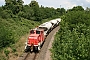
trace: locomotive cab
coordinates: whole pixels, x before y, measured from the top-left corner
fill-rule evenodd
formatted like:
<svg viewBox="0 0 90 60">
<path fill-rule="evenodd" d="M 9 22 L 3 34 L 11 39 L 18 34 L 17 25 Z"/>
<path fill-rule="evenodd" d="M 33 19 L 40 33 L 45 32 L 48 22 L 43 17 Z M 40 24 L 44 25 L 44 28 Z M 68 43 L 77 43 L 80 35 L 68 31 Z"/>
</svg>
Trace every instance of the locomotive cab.
<svg viewBox="0 0 90 60">
<path fill-rule="evenodd" d="M 44 36 L 44 30 L 38 30 L 40 29 L 36 30 L 32 30 L 30 31 L 30 35 L 29 35 L 25 49 L 27 51 L 39 51 L 41 46 L 43 42 L 45 37 Z"/>
</svg>

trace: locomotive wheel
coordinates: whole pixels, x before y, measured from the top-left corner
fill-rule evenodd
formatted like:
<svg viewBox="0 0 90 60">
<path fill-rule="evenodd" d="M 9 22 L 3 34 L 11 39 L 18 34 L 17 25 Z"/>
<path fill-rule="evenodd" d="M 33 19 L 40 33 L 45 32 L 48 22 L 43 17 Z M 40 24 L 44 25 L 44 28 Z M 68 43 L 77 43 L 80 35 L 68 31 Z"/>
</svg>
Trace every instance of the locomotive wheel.
<svg viewBox="0 0 90 60">
<path fill-rule="evenodd" d="M 38 47 L 36 45 L 34 48 L 34 52 L 38 52 Z"/>
<path fill-rule="evenodd" d="M 26 52 L 30 51 L 30 47 L 28 45 L 24 51 Z"/>
<path fill-rule="evenodd" d="M 24 51 L 25 52 L 27 52 L 26 48 Z"/>
</svg>

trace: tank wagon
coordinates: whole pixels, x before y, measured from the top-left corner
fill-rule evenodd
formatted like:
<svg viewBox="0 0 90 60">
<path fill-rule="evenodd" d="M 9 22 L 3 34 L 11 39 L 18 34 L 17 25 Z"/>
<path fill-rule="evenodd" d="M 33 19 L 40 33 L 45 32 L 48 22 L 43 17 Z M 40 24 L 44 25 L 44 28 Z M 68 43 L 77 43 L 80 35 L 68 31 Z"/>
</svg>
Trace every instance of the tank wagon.
<svg viewBox="0 0 90 60">
<path fill-rule="evenodd" d="M 47 36 L 52 30 L 53 29 L 58 25 L 59 25 L 59 24 L 61 21 L 61 19 L 57 18 L 59 19 L 55 19 L 48 22 L 46 22 L 37 27 L 38 28 L 32 29 L 30 30 L 30 34 L 25 44 L 26 44 L 25 47 L 25 52 L 29 51 L 33 52 L 31 51 L 38 51 L 42 48 L 41 47 L 43 44 L 45 40 L 45 39 Z"/>
<path fill-rule="evenodd" d="M 59 18 L 55 19 L 57 20 L 57 27 L 61 21 L 61 19 Z"/>
<path fill-rule="evenodd" d="M 52 29 L 52 24 L 49 22 L 47 22 L 42 24 L 37 28 L 39 29 L 43 29 L 44 31 L 44 35 L 47 36 L 50 32 Z"/>
<path fill-rule="evenodd" d="M 56 27 L 57 25 L 57 20 L 50 20 L 52 21 L 48 21 L 52 24 L 52 29 Z"/>
</svg>

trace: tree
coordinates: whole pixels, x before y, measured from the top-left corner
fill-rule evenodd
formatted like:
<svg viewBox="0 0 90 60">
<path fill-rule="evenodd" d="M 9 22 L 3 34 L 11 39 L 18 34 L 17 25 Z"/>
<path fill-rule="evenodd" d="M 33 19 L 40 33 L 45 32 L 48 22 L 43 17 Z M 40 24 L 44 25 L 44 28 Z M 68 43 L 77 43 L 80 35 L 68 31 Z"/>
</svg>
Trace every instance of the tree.
<svg viewBox="0 0 90 60">
<path fill-rule="evenodd" d="M 64 14 L 65 14 L 65 9 L 63 8 L 58 8 L 56 9 L 57 13 L 59 13 L 60 16 Z"/>
<path fill-rule="evenodd" d="M 34 20 L 37 21 L 41 21 L 42 17 L 41 19 L 41 15 L 39 7 L 38 2 L 34 1 L 30 1 L 32 2 L 28 5 L 33 9 L 34 13 Z"/>
<path fill-rule="evenodd" d="M 6 7 L 7 6 L 9 5 L 12 4 L 12 0 L 5 0 Z"/>
<path fill-rule="evenodd" d="M 63 8 L 61 8 L 61 15 L 65 14 L 65 9 Z"/>
<path fill-rule="evenodd" d="M 31 1 L 30 5 L 29 3 L 30 7 L 38 7 L 39 8 L 38 2 L 34 1 Z"/>
<path fill-rule="evenodd" d="M 21 0 L 5 0 L 5 4 L 4 9 L 10 10 L 14 13 L 12 14 L 17 14 L 18 13 L 22 10 L 23 6 L 23 3 L 25 3 Z"/>
<path fill-rule="evenodd" d="M 61 12 L 59 11 L 62 9 L 58 8 L 56 10 L 57 12 Z"/>
<path fill-rule="evenodd" d="M 24 4 L 23 9 L 22 11 L 18 13 L 18 16 L 25 18 L 31 20 L 29 19 L 33 20 L 34 15 L 34 11 L 33 10 L 30 6 L 26 5 L 25 6 Z"/>
<path fill-rule="evenodd" d="M 21 0 L 17 0 L 18 5 L 23 5 L 24 2 Z"/>
<path fill-rule="evenodd" d="M 84 11 L 84 8 L 81 6 L 77 6 L 75 7 L 74 7 L 70 10 L 75 11 Z"/>
</svg>

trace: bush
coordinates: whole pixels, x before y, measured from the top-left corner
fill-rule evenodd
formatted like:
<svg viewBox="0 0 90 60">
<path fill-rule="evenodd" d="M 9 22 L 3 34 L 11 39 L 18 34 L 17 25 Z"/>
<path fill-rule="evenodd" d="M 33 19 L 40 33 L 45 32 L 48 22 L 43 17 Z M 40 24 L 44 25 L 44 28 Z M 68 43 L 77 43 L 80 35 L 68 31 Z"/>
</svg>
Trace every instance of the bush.
<svg viewBox="0 0 90 60">
<path fill-rule="evenodd" d="M 2 15 L 0 16 L 4 19 L 11 18 L 12 14 L 13 13 L 9 10 L 3 10 L 0 15 Z"/>
<path fill-rule="evenodd" d="M 8 28 L 6 28 L 2 25 L 0 25 L 0 48 L 5 48 L 3 47 L 11 46 L 9 45 L 14 43 L 14 38 L 12 34 L 12 30 L 11 32 Z"/>
<path fill-rule="evenodd" d="M 52 55 L 53 60 L 90 60 L 90 52 L 89 54 L 90 48 L 90 24 L 89 26 L 90 23 L 89 22 L 85 22 L 85 21 L 89 21 L 90 19 L 86 19 L 86 17 L 88 18 L 88 15 L 89 15 L 90 15 L 90 14 L 88 14 L 84 14 L 86 13 L 80 11 L 79 13 L 79 11 L 75 13 L 73 13 L 74 11 L 71 13 L 71 12 L 65 15 L 65 16 L 61 23 L 61 27 L 58 33 L 56 34 L 54 44 L 53 42 L 53 46 L 51 50 L 53 54 Z M 87 15 L 87 16 L 82 16 L 84 15 Z M 80 16 L 82 17 L 77 17 Z"/>
<path fill-rule="evenodd" d="M 12 48 L 12 52 L 16 52 L 16 48 Z"/>
<path fill-rule="evenodd" d="M 7 57 L 10 52 L 9 50 L 5 49 L 4 52 Z"/>
</svg>

